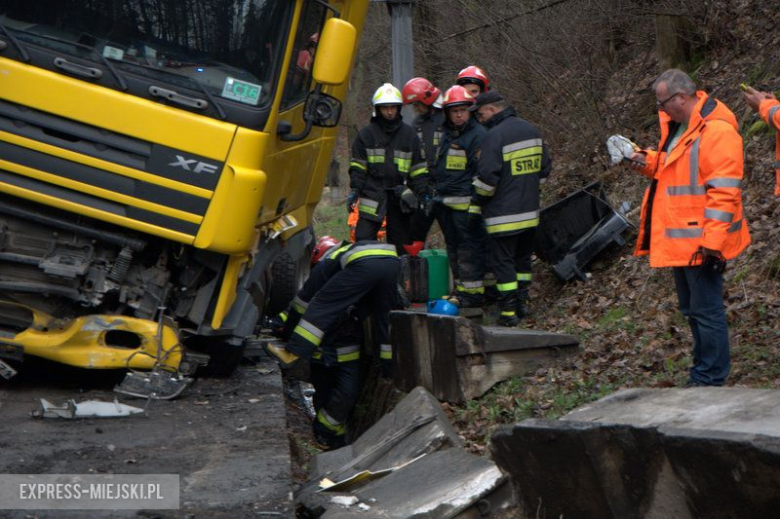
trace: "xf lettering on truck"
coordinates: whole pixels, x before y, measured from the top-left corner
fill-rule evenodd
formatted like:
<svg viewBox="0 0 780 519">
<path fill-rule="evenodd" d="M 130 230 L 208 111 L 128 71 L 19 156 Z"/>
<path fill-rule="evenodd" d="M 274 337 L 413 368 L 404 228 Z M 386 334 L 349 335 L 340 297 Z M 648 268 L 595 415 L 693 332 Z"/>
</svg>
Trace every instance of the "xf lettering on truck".
<svg viewBox="0 0 780 519">
<path fill-rule="evenodd" d="M 195 173 L 206 173 L 213 174 L 217 172 L 217 166 L 212 164 L 198 161 L 194 159 L 187 159 L 179 155 L 176 155 L 176 162 L 169 163 L 168 165 L 174 167 L 179 167 L 184 169 L 187 171 L 191 171 Z"/>
</svg>

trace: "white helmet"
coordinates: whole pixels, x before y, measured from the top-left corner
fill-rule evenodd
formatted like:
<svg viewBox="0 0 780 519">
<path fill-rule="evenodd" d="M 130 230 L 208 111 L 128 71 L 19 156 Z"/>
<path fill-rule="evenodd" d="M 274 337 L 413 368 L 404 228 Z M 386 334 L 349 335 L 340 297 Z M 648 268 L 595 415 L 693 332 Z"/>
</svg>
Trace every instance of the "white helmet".
<svg viewBox="0 0 780 519">
<path fill-rule="evenodd" d="M 386 83 L 377 89 L 373 96 L 372 105 L 375 107 L 383 105 L 403 105 L 403 99 L 400 91 L 390 83 Z"/>
<path fill-rule="evenodd" d="M 443 94 L 440 93 L 437 99 L 433 102 L 433 107 L 440 109 L 444 108 L 443 107 Z"/>
</svg>

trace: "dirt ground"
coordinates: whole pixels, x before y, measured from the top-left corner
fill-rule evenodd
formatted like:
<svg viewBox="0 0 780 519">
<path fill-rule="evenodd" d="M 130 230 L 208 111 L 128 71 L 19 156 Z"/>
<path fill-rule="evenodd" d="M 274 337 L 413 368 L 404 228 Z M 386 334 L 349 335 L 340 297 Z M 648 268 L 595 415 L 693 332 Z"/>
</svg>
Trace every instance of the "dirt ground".
<svg viewBox="0 0 780 519">
<path fill-rule="evenodd" d="M 0 474 L 178 474 L 180 478 L 180 509 L 176 511 L 0 511 L 2 518 L 114 517 L 181 518 L 290 517 L 292 513 L 291 463 L 282 383 L 278 368 L 269 364 L 243 365 L 230 379 L 200 378 L 175 401 L 149 401 L 145 414 L 121 418 L 94 418 L 77 420 L 32 418 L 29 413 L 39 406 L 40 397 L 58 405 L 70 399 L 113 401 L 117 395 L 111 390 L 122 374 L 78 370 L 44 362 L 30 361 L 11 382 L 0 380 Z M 123 397 L 120 402 L 144 408 L 147 401 Z"/>
</svg>

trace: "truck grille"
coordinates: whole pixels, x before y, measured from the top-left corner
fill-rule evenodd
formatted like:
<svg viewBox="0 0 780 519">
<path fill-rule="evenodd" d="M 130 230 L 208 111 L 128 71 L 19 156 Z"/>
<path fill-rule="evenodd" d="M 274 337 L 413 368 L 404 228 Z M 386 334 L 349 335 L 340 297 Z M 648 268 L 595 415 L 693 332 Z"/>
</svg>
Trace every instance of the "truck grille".
<svg viewBox="0 0 780 519">
<path fill-rule="evenodd" d="M 141 229 L 154 234 L 157 227 L 194 238 L 204 217 L 224 163 L 108 131 L 0 100 L 0 191 L 46 203 L 55 199 L 70 205 L 59 207 L 82 212 L 96 218 L 132 226 L 134 221 L 143 225 Z M 197 173 L 189 169 L 190 164 L 202 165 Z"/>
</svg>

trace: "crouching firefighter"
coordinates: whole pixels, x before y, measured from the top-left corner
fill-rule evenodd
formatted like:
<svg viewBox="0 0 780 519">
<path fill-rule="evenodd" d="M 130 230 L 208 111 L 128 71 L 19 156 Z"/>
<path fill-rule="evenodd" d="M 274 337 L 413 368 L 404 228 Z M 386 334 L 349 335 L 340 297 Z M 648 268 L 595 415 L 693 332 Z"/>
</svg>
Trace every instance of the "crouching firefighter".
<svg viewBox="0 0 780 519">
<path fill-rule="evenodd" d="M 383 218 L 387 217 L 387 241 L 395 246 L 399 253 L 404 252 L 403 245 L 412 243 L 411 217 L 430 197 L 428 182 L 428 168 L 422 154 L 421 142 L 412 127 L 404 123 L 401 116 L 402 92 L 387 82 L 377 90 L 372 101 L 375 113 L 370 124 L 361 129 L 353 145 L 349 171 L 351 190 L 347 199 L 347 208 L 350 212 L 357 202 L 359 210 L 359 217 L 356 228 L 356 240 L 376 240 Z"/>
<path fill-rule="evenodd" d="M 474 104 L 474 99 L 464 87 L 455 85 L 444 94 L 443 105 L 446 116 L 445 131 L 433 176 L 435 180 L 435 214 L 444 235 L 448 257 L 455 281 L 456 300 L 462 307 L 482 307 L 484 295 L 485 254 L 487 236 L 481 219 L 478 214 L 471 217 L 468 212 L 473 193 L 472 183 L 477 171 L 477 161 L 482 140 L 487 132 L 471 115 L 468 108 Z"/>
<path fill-rule="evenodd" d="M 314 427 L 319 442 L 331 447 L 343 445 L 346 437 L 346 422 L 357 398 L 359 389 L 359 360 L 363 319 L 371 315 L 374 319 L 375 338 L 380 347 L 380 366 L 384 375 L 389 376 L 392 363 L 392 351 L 389 341 L 389 314 L 396 294 L 398 272 L 400 264 L 394 246 L 364 239 L 353 244 L 335 244 L 322 253 L 326 245 L 316 247 L 314 253 L 322 255 L 311 275 L 287 311 L 279 336 L 290 340 L 284 348 L 269 344 L 265 349 L 285 367 L 291 368 L 302 362 L 309 362 L 316 393 L 315 408 L 317 412 Z"/>
</svg>

